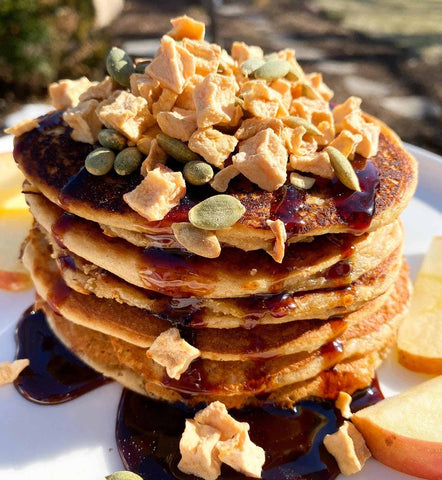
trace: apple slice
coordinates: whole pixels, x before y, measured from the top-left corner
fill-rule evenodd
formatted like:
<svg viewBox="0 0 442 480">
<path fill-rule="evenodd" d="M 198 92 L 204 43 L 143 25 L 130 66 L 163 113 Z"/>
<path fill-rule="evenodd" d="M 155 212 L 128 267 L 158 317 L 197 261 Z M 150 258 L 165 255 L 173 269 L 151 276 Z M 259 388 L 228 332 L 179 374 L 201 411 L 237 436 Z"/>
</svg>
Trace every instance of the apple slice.
<svg viewBox="0 0 442 480">
<path fill-rule="evenodd" d="M 421 267 L 415 284 L 410 313 L 401 325 L 398 335 L 398 350 L 399 362 L 408 369 L 426 374 L 442 374 L 442 237 L 435 237 Z"/>
<path fill-rule="evenodd" d="M 21 191 L 22 184 L 24 180 L 24 176 L 18 168 L 13 158 L 12 152 L 5 153 L 0 153 L 0 203 L 2 203 L 9 198 Z"/>
<path fill-rule="evenodd" d="M 442 375 L 414 387 L 407 391 L 359 411 L 352 416 L 352 421 L 363 436 L 374 458 L 396 470 L 425 479 L 436 480 L 442 480 Z"/>
<path fill-rule="evenodd" d="M 24 197 L 21 193 L 22 185 L 24 177 L 15 164 L 11 153 L 0 153 L 0 160 L 0 271 L 0 289 L 12 291 L 22 290 L 31 286 L 29 275 L 22 265 L 19 259 L 21 245 L 27 234 L 32 223 L 32 217 L 25 202 Z"/>
<path fill-rule="evenodd" d="M 15 291 L 23 290 L 31 286 L 31 282 L 28 273 L 24 268 L 19 258 L 21 246 L 28 233 L 32 223 L 32 217 L 26 210 L 22 213 L 18 214 L 0 214 L 0 221 L 0 289 Z"/>
</svg>

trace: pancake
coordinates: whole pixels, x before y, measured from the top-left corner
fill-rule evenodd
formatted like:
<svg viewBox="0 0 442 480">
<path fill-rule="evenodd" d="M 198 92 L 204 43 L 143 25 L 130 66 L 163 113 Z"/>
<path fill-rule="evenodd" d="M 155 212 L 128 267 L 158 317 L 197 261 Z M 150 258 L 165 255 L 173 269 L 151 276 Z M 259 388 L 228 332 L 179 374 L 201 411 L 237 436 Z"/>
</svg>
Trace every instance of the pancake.
<svg viewBox="0 0 442 480">
<path fill-rule="evenodd" d="M 408 280 L 404 280 L 395 290 L 384 305 L 375 313 L 349 328 L 342 334 L 319 349 L 309 353 L 305 352 L 272 358 L 258 359 L 243 361 L 216 361 L 201 359 L 195 360 L 178 381 L 170 379 L 165 373 L 165 369 L 146 357 L 146 350 L 112 336 L 114 350 L 124 364 L 128 365 L 148 381 L 185 394 L 203 394 L 207 396 L 246 394 L 256 396 L 267 393 L 293 383 L 310 379 L 339 362 L 352 357 L 361 357 L 374 351 L 378 351 L 390 346 L 396 337 L 396 329 L 408 309 L 409 291 Z"/>
<path fill-rule="evenodd" d="M 312 320 L 302 320 L 285 324 L 282 330 L 279 325 L 261 325 L 249 330 L 243 328 L 229 329 L 214 329 L 200 328 L 194 329 L 180 325 L 181 335 L 201 351 L 202 358 L 220 361 L 236 361 L 256 358 L 261 359 L 304 352 L 312 352 L 343 333 L 348 329 L 354 329 L 357 324 L 374 315 L 384 304 L 392 294 L 392 287 L 387 292 L 373 300 L 365 303 L 363 307 L 350 314 L 324 321 L 316 319 Z M 92 294 L 84 295 L 72 290 L 63 283 L 55 261 L 50 258 L 51 249 L 38 248 L 38 232 L 33 231 L 24 248 L 23 261 L 30 273 L 38 294 L 57 312 L 72 322 L 123 340 L 145 350 L 149 347 L 159 334 L 171 327 L 171 323 L 156 316 L 145 310 L 120 304 L 112 300 L 101 299 Z M 403 265 L 401 278 L 407 275 L 407 266 Z"/>
<path fill-rule="evenodd" d="M 236 225 L 222 231 L 222 241 L 226 244 L 248 250 L 260 248 L 269 250 L 274 236 L 266 224 L 266 220 L 281 218 L 285 222 L 289 238 L 309 237 L 331 233 L 373 231 L 395 221 L 408 203 L 416 188 L 417 168 L 415 160 L 406 152 L 399 139 L 390 129 L 376 119 L 365 117 L 382 125 L 378 153 L 367 162 L 356 160 L 353 164 L 372 177 L 372 189 L 360 194 L 354 193 L 349 197 L 347 191 L 336 190 L 337 184 L 333 182 L 313 188 L 304 194 L 292 187 L 284 186 L 272 193 L 263 191 L 241 178 L 233 182 L 227 193 L 240 199 L 247 211 Z M 62 120 L 62 112 L 55 112 L 39 119 L 39 127 L 16 138 L 14 150 L 15 160 L 27 179 L 53 203 L 78 216 L 107 226 L 146 233 L 150 235 L 170 234 L 170 227 L 173 222 L 187 221 L 188 210 L 202 199 L 215 193 L 210 187 L 198 187 L 195 192 L 190 188 L 178 207 L 174 208 L 161 222 L 148 222 L 129 208 L 122 199 L 123 194 L 132 190 L 140 183 L 142 178 L 138 172 L 123 177 L 111 172 L 103 178 L 91 175 L 83 168 L 85 156 L 92 150 L 93 146 L 72 140 L 70 136 L 71 130 Z M 346 209 L 339 206 L 347 196 L 352 208 L 352 217 L 348 218 Z M 370 195 L 374 197 L 374 212 L 367 213 L 368 204 Z M 145 246 L 150 246 L 147 238 Z M 286 220 L 289 212 L 290 221 Z M 340 199 L 336 202 L 337 194 Z"/>
<path fill-rule="evenodd" d="M 147 396 L 172 402 L 181 402 L 191 405 L 196 405 L 209 400 L 201 396 L 189 396 L 146 381 L 143 377 L 128 367 L 122 364 L 114 353 L 110 337 L 101 333 L 75 324 L 54 313 L 51 309 L 45 308 L 48 321 L 52 329 L 61 341 L 80 358 L 94 369 L 115 380 L 124 386 L 134 391 Z M 258 397 L 244 395 L 217 396 L 228 408 L 238 408 L 248 405 L 257 405 L 270 404 L 289 408 L 296 402 L 309 397 L 314 397 L 335 399 L 340 391 L 345 391 L 350 394 L 369 385 L 377 368 L 388 351 L 388 347 L 378 352 L 373 352 L 363 357 L 348 360 L 338 363 L 331 369 L 322 372 L 314 378 L 286 386 L 269 394 Z M 45 307 L 44 302 L 37 302 L 39 307 Z"/>
<path fill-rule="evenodd" d="M 37 222 L 47 231 L 53 233 L 53 241 L 62 245 L 75 254 L 136 286 L 171 296 L 209 298 L 225 298 L 272 293 L 303 291 L 326 288 L 335 288 L 350 284 L 388 257 L 402 243 L 403 231 L 399 221 L 372 232 L 358 236 L 350 235 L 325 235 L 315 238 L 314 242 L 293 244 L 287 249 L 283 262 L 277 265 L 269 255 L 259 251 L 244 252 L 234 248 L 225 248 L 218 259 L 209 259 L 172 250 L 138 248 L 121 239 L 106 237 L 95 223 L 67 214 L 39 194 L 25 194 L 32 213 Z M 352 266 L 347 275 L 334 275 L 328 270 L 343 259 Z"/>
<path fill-rule="evenodd" d="M 397 248 L 387 259 L 346 287 L 289 294 L 265 295 L 253 296 L 235 299 L 190 299 L 164 296 L 132 285 L 120 279 L 114 275 L 88 262 L 63 248 L 53 244 L 55 256 L 61 275 L 69 287 L 80 293 L 87 294 L 92 293 L 100 298 L 106 298 L 147 310 L 171 321 L 182 321 L 194 326 L 203 326 L 207 328 L 235 328 L 239 327 L 250 328 L 257 325 L 275 324 L 314 318 L 323 319 L 352 312 L 362 307 L 364 303 L 375 298 L 385 292 L 396 280 L 402 264 L 402 247 Z M 43 252 L 47 246 L 42 233 L 35 232 L 34 237 L 34 248 Z"/>
</svg>

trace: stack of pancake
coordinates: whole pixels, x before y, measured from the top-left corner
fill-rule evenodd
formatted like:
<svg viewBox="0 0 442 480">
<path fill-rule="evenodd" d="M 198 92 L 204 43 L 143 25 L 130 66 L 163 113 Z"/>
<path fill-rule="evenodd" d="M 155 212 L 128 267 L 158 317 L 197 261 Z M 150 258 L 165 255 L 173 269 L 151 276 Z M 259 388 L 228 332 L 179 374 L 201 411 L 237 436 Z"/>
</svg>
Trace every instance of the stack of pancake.
<svg viewBox="0 0 442 480">
<path fill-rule="evenodd" d="M 265 403 L 287 406 L 305 397 L 335 398 L 340 391 L 353 392 L 368 385 L 395 339 L 397 327 L 407 310 L 410 293 L 407 267 L 403 259 L 403 230 L 398 217 L 415 191 L 416 165 L 393 133 L 382 124 L 377 156 L 360 161 L 358 175 L 364 190 L 360 193 L 338 188 L 336 181 L 302 192 L 289 184 L 270 194 L 242 181 L 232 182 L 227 193 L 239 198 L 247 210 L 240 222 L 223 232 L 221 257 L 208 260 L 180 249 L 172 234 L 171 223 L 185 219 L 189 208 L 203 198 L 188 189 L 185 199 L 161 222 L 148 222 L 125 205 L 122 196 L 142 181 L 138 172 L 122 177 L 113 172 L 97 178 L 81 167 L 92 146 L 71 140 L 70 129 L 63 121 L 60 111 L 39 119 L 39 127 L 16 138 L 14 157 L 27 179 L 23 188 L 35 222 L 23 250 L 23 262 L 30 272 L 37 291 L 37 307 L 44 310 L 56 335 L 87 364 L 132 389 L 151 397 L 194 404 L 219 400 L 229 407 Z M 145 354 L 155 339 L 172 326 L 178 328 L 182 337 L 202 353 L 177 380 L 168 377 L 165 369 Z M 269 229 L 262 226 L 267 219 L 284 219 L 289 237 L 284 260 L 278 265 L 266 251 L 271 243 Z"/>
</svg>

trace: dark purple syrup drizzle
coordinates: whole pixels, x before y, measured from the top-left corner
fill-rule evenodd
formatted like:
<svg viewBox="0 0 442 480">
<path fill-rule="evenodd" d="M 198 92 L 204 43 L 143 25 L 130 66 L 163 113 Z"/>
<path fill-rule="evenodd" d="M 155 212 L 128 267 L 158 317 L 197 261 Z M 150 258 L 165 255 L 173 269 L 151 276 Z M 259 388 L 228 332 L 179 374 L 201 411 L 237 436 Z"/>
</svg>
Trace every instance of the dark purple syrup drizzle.
<svg viewBox="0 0 442 480">
<path fill-rule="evenodd" d="M 302 401 L 292 409 L 281 410 L 272 407 L 235 410 L 229 411 L 237 420 L 250 423 L 250 438 L 267 452 L 262 479 L 267 480 L 331 480 L 337 477 L 339 470 L 334 459 L 324 448 L 322 440 L 324 436 L 337 430 L 343 420 L 331 401 Z M 146 480 L 195 480 L 195 477 L 183 474 L 177 467 L 180 458 L 179 443 L 186 419 L 195 416 L 195 410 L 150 399 L 125 389 L 120 400 L 116 430 L 117 444 L 125 468 L 138 473 Z M 56 404 L 71 400 L 110 381 L 86 365 L 65 347 L 61 343 L 52 332 L 43 312 L 29 309 L 22 317 L 17 326 L 16 337 L 18 348 L 16 358 L 30 358 L 30 364 L 15 381 L 16 388 L 26 399 L 39 404 Z M 352 412 L 383 399 L 376 378 L 371 386 L 353 394 Z M 221 479 L 231 480 L 242 479 L 246 477 L 223 465 Z M 201 387 L 204 391 L 204 379 L 200 378 Z M 338 345 L 333 344 L 333 350 L 339 351 Z"/>
<path fill-rule="evenodd" d="M 371 222 L 374 213 L 376 193 L 379 187 L 379 172 L 376 166 L 372 162 L 367 161 L 364 170 L 355 170 L 358 177 L 362 192 L 356 192 L 344 186 L 339 180 L 335 179 L 332 182 L 332 189 L 334 202 L 338 213 L 347 226 L 355 232 L 361 232 L 367 229 Z"/>
<path fill-rule="evenodd" d="M 331 480 L 338 476 L 339 470 L 335 461 L 323 446 L 323 439 L 326 434 L 335 432 L 344 420 L 331 401 L 301 401 L 293 409 L 259 408 L 250 408 L 229 411 L 237 420 L 250 423 L 250 438 L 266 451 L 266 460 L 262 477 L 265 480 Z M 119 407 L 116 430 L 117 444 L 125 468 L 137 473 L 147 480 L 193 480 L 197 478 L 183 473 L 177 467 L 180 459 L 179 443 L 185 424 L 186 418 L 194 418 L 195 411 L 181 406 L 152 400 L 128 390 L 124 390 Z M 352 410 L 356 411 L 383 398 L 376 379 L 369 388 L 356 392 L 353 396 Z M 227 466 L 223 466 L 220 478 L 224 480 L 245 479 L 244 475 L 234 471 Z"/>
<path fill-rule="evenodd" d="M 33 311 L 31 307 L 24 313 L 17 326 L 16 333 L 17 350 L 16 359 L 26 358 L 30 359 L 30 364 L 19 376 L 14 383 L 20 394 L 28 400 L 37 403 L 46 405 L 64 403 L 92 390 L 110 381 L 85 364 L 65 347 L 55 336 L 48 325 L 45 315 L 42 311 Z"/>
</svg>

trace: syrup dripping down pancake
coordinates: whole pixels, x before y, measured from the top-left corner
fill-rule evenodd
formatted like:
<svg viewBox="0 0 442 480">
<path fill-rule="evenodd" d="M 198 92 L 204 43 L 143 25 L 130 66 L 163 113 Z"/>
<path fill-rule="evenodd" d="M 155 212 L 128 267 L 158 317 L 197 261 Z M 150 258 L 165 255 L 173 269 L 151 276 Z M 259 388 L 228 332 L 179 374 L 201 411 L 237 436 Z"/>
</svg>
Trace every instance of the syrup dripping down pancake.
<svg viewBox="0 0 442 480">
<path fill-rule="evenodd" d="M 180 252 L 158 249 L 141 249 L 123 240 L 106 236 L 96 224 L 66 213 L 39 194 L 26 194 L 32 213 L 37 222 L 47 231 L 53 234 L 53 242 L 59 243 L 75 254 L 136 286 L 171 296 L 207 298 L 227 298 L 260 294 L 302 291 L 324 288 L 336 288 L 348 285 L 386 259 L 402 243 L 403 231 L 399 222 L 388 225 L 373 232 L 360 235 L 335 236 L 325 235 L 315 238 L 314 242 L 293 244 L 287 250 L 283 262 L 279 265 L 263 251 L 244 252 L 234 248 L 224 248 L 219 258 L 209 259 Z M 327 275 L 326 271 L 342 260 L 348 261 L 352 266 L 347 275 Z"/>
<path fill-rule="evenodd" d="M 338 191 L 339 202 L 336 201 L 336 182 L 314 187 L 304 194 L 285 186 L 273 193 L 265 192 L 242 180 L 234 181 L 228 193 L 238 198 L 246 208 L 245 214 L 237 224 L 221 232 L 223 242 L 246 250 L 262 248 L 268 250 L 273 237 L 266 224 L 266 220 L 281 218 L 286 224 L 286 228 L 292 241 L 301 238 L 333 233 L 372 231 L 395 220 L 408 203 L 416 187 L 417 167 L 415 160 L 406 152 L 397 136 L 382 123 L 368 116 L 369 121 L 375 121 L 381 125 L 380 145 L 377 155 L 367 162 L 379 173 L 379 186 L 372 184 L 373 191 L 349 197 L 350 192 Z M 85 156 L 93 149 L 91 145 L 73 141 L 70 136 L 71 130 L 62 120 L 62 112 L 56 112 L 40 119 L 40 126 L 16 139 L 14 156 L 25 177 L 53 203 L 78 216 L 107 226 L 147 233 L 153 235 L 170 233 L 170 225 L 174 222 L 186 221 L 188 209 L 203 199 L 216 193 L 208 187 L 201 188 L 194 192 L 191 188 L 178 207 L 174 209 L 160 222 L 148 222 L 129 208 L 122 199 L 123 194 L 134 189 L 142 180 L 138 173 L 122 177 L 112 172 L 104 177 L 94 177 L 83 168 Z M 369 200 L 366 195 L 373 197 L 373 212 L 365 212 L 370 218 L 363 216 Z M 363 171 L 368 167 L 362 161 L 355 161 L 355 167 Z M 348 210 L 339 208 L 343 198 L 348 200 Z M 363 218 L 353 217 L 359 207 Z"/>
</svg>

